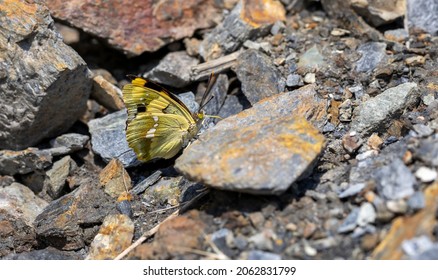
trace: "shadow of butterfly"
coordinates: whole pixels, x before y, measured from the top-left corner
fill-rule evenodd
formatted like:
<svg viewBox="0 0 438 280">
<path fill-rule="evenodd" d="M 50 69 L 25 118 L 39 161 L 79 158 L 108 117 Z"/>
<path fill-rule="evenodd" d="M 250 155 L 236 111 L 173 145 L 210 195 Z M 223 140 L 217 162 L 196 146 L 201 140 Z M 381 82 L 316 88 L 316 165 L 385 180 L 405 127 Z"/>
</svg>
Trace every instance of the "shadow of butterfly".
<svg viewBox="0 0 438 280">
<path fill-rule="evenodd" d="M 173 94 L 157 84 L 139 77 L 134 77 L 130 84 L 125 85 L 123 89 L 123 99 L 127 109 L 128 117 L 126 127 L 126 136 L 129 147 L 133 149 L 140 161 L 148 161 L 158 158 L 169 159 L 175 156 L 180 150 L 188 145 L 190 140 L 194 138 L 198 133 L 203 121 L 206 116 L 202 109 L 213 97 L 207 98 L 218 76 L 211 73 L 207 88 L 202 98 L 199 110 L 195 113 L 190 112 L 186 105 Z"/>
</svg>

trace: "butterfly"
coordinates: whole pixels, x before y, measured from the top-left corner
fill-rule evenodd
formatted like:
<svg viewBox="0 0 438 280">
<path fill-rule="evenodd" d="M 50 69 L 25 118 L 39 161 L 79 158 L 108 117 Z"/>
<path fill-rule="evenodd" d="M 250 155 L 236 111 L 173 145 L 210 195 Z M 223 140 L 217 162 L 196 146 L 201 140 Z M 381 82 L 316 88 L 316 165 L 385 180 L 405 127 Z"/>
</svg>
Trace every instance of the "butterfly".
<svg viewBox="0 0 438 280">
<path fill-rule="evenodd" d="M 189 143 L 198 133 L 203 121 L 206 116 L 202 109 L 213 97 L 207 100 L 207 97 L 217 77 L 213 73 L 210 77 L 208 85 L 201 101 L 200 108 L 196 113 L 192 113 L 182 101 L 176 96 L 157 84 L 140 77 L 134 77 L 131 82 L 123 87 L 123 99 L 127 110 L 128 116 L 126 124 L 126 136 L 129 147 L 133 149 L 139 160 L 144 162 L 159 158 L 168 159 L 173 158 L 182 148 L 186 147 Z"/>
</svg>

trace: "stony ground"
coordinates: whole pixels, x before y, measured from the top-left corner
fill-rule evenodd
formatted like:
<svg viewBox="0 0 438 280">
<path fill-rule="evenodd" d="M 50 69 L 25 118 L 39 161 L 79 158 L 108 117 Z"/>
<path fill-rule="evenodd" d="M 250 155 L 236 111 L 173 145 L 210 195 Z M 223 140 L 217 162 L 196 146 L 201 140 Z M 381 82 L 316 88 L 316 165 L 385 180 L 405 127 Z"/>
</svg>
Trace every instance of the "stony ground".
<svg viewBox="0 0 438 280">
<path fill-rule="evenodd" d="M 223 1 L 220 7 L 204 1 L 206 17 L 201 19 L 189 0 L 183 17 L 177 17 L 178 7 L 162 4 L 152 13 L 148 8 L 143 11 L 144 22 L 127 21 L 122 16 L 130 13 L 111 14 L 114 20 L 96 27 L 90 19 L 102 20 L 109 16 L 104 8 L 99 16 L 91 3 L 81 11 L 62 9 L 57 1 L 47 1 L 48 9 L 38 2 L 0 1 L 0 11 L 15 9 L 9 18 L 0 20 L 0 66 L 0 87 L 6 96 L 0 103 L 0 234 L 0 256 L 5 259 L 114 259 L 135 240 L 144 237 L 146 242 L 129 251 L 125 257 L 131 259 L 438 259 L 438 253 L 438 29 L 437 6 L 431 1 L 408 1 L 408 14 L 402 0 L 388 8 L 380 1 L 369 1 L 379 13 L 370 14 L 344 1 L 255 1 Z M 191 110 L 196 111 L 212 70 L 219 76 L 213 88 L 214 98 L 205 109 L 207 114 L 222 116 L 221 120 L 209 119 L 204 123 L 201 135 L 173 159 L 139 163 L 125 140 L 126 115 L 120 89 L 129 82 L 128 74 L 143 75 L 176 93 Z M 148 35 L 141 25 L 160 22 Z M 16 28 L 14 19 L 35 18 Z M 105 7 L 123 11 L 130 7 Z"/>
</svg>

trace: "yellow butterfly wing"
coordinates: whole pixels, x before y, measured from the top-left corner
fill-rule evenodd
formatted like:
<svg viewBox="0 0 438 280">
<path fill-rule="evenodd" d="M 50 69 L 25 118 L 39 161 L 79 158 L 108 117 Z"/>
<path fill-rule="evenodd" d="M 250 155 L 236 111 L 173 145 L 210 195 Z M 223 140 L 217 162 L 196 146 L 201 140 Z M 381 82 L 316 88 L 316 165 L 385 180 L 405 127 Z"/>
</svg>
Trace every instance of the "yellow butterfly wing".
<svg viewBox="0 0 438 280">
<path fill-rule="evenodd" d="M 144 161 L 148 161 L 155 158 L 161 158 L 168 159 L 173 157 L 187 144 L 189 140 L 195 136 L 198 130 L 197 125 L 189 110 L 181 101 L 159 86 L 140 78 L 135 78 L 131 84 L 126 85 L 123 89 L 123 96 L 128 113 L 127 128 L 126 132 L 128 144 L 135 152 L 139 160 Z"/>
</svg>

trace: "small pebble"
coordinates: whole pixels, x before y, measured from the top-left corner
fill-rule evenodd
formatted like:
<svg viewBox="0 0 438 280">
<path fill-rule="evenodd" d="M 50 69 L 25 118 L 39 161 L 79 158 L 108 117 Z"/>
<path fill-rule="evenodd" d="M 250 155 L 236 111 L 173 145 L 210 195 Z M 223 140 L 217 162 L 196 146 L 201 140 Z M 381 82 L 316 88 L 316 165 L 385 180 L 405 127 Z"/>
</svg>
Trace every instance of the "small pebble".
<svg viewBox="0 0 438 280">
<path fill-rule="evenodd" d="M 303 79 L 305 83 L 310 84 L 312 84 L 316 82 L 316 77 L 315 73 L 307 73 L 304 78 L 305 79 Z"/>
<path fill-rule="evenodd" d="M 415 173 L 415 175 L 420 181 L 424 183 L 428 183 L 433 181 L 437 179 L 438 174 L 436 170 L 426 167 L 420 167 Z"/>
</svg>

